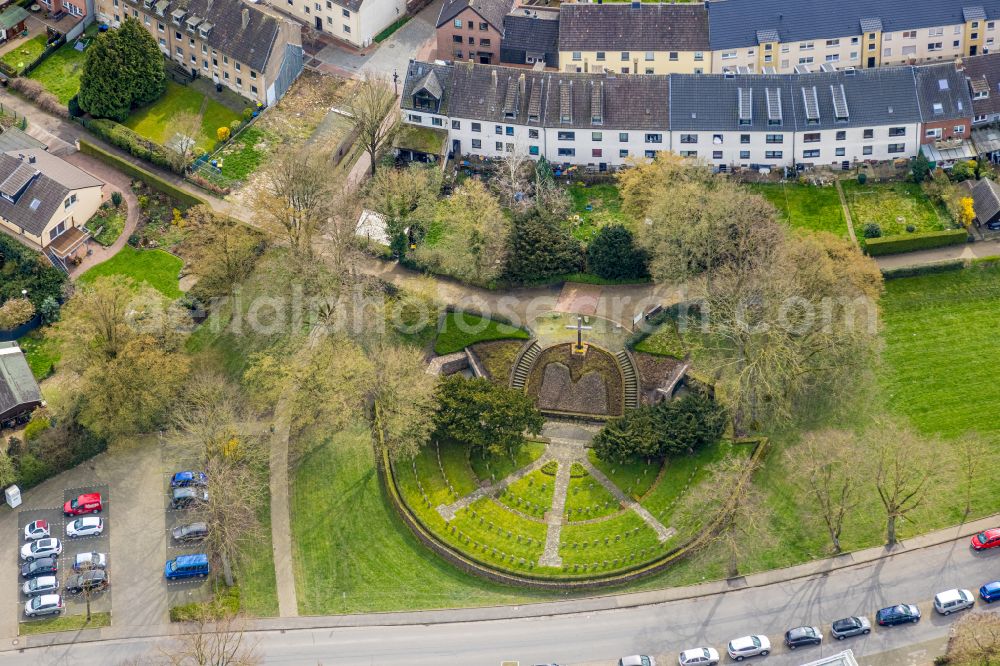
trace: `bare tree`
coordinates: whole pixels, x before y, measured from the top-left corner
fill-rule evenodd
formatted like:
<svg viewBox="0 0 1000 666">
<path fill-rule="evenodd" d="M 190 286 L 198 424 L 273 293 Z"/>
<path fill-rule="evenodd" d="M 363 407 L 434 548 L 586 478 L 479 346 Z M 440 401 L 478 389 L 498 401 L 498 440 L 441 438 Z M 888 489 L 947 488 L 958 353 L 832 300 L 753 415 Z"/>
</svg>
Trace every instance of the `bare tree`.
<svg viewBox="0 0 1000 666">
<path fill-rule="evenodd" d="M 505 207 L 511 210 L 526 207 L 529 202 L 525 195 L 527 189 L 528 179 L 527 166 L 531 163 L 531 159 L 522 143 L 514 142 L 498 164 L 498 176 L 495 185 L 500 195 Z M 518 200 L 518 194 L 523 198 Z"/>
<path fill-rule="evenodd" d="M 953 625 L 946 653 L 947 663 L 953 666 L 1000 666 L 1000 615 L 992 612 L 968 613 Z"/>
<path fill-rule="evenodd" d="M 356 231 L 361 208 L 357 189 L 346 189 L 337 196 L 326 223 L 321 231 L 324 242 L 324 257 L 333 273 L 343 285 L 352 284 L 356 276 L 358 267 L 363 255 Z"/>
<path fill-rule="evenodd" d="M 329 217 L 334 197 L 334 185 L 329 172 L 329 162 L 326 156 L 314 151 L 306 150 L 297 152 L 283 151 L 274 157 L 262 174 L 262 186 L 255 196 L 254 205 L 261 218 L 284 233 L 290 246 L 297 255 L 312 258 L 312 243 L 315 234 Z"/>
<path fill-rule="evenodd" d="M 358 138 L 370 158 L 370 175 L 375 175 L 379 153 L 393 140 L 398 131 L 399 125 L 397 113 L 397 98 L 392 86 L 384 76 L 370 72 L 366 72 L 363 79 L 353 92 L 350 107 L 353 125 L 358 134 Z"/>
<path fill-rule="evenodd" d="M 173 137 L 165 146 L 171 167 L 176 173 L 182 174 L 187 166 L 194 153 L 197 143 L 196 139 L 201 133 L 202 120 L 199 114 L 189 111 L 182 111 L 170 117 L 170 129 L 174 132 Z"/>
<path fill-rule="evenodd" d="M 247 637 L 244 618 L 226 612 L 217 602 L 202 608 L 198 620 L 185 624 L 183 633 L 172 640 L 168 645 L 159 647 L 166 664 L 173 666 L 255 666 L 263 662 L 257 650 L 256 643 Z"/>
<path fill-rule="evenodd" d="M 192 231 L 183 242 L 190 273 L 198 277 L 196 288 L 198 293 L 208 297 L 232 294 L 238 285 L 249 276 L 266 246 L 266 240 L 262 233 L 229 217 L 216 214 L 206 206 L 195 206 L 186 212 L 188 228 Z"/>
<path fill-rule="evenodd" d="M 103 568 L 99 566 L 97 562 L 91 559 L 80 566 L 70 580 L 79 586 L 79 596 L 85 602 L 86 612 L 86 620 L 89 624 L 92 618 L 91 602 L 105 590 L 107 582 L 105 578 L 103 583 L 95 583 L 91 580 L 93 576 L 99 578 L 105 574 Z"/>
<path fill-rule="evenodd" d="M 939 472 L 940 442 L 926 439 L 910 428 L 891 422 L 878 425 L 865 433 L 875 465 L 875 484 L 886 515 L 886 543 L 891 549 L 897 542 L 897 521 L 905 518 L 927 500 L 931 492 L 935 475 Z"/>
<path fill-rule="evenodd" d="M 840 540 L 844 523 L 849 514 L 859 505 L 862 491 L 867 475 L 861 462 L 865 459 L 864 451 L 853 434 L 845 431 L 830 429 L 806 434 L 801 442 L 786 452 L 789 476 L 796 480 L 802 491 L 810 500 L 812 512 L 825 524 L 834 554 L 842 552 Z"/>
<path fill-rule="evenodd" d="M 958 465 L 962 473 L 965 495 L 964 517 L 968 517 L 972 509 L 972 494 L 977 482 L 977 476 L 982 472 L 981 455 L 983 444 L 979 434 L 973 431 L 964 434 L 956 443 L 957 447 Z"/>
<path fill-rule="evenodd" d="M 173 413 L 174 427 L 168 439 L 171 446 L 181 449 L 183 454 L 195 454 L 201 459 L 237 455 L 242 463 L 261 464 L 266 457 L 263 435 L 240 388 L 219 372 L 207 369 L 200 369 L 195 372 L 181 400 Z"/>
</svg>

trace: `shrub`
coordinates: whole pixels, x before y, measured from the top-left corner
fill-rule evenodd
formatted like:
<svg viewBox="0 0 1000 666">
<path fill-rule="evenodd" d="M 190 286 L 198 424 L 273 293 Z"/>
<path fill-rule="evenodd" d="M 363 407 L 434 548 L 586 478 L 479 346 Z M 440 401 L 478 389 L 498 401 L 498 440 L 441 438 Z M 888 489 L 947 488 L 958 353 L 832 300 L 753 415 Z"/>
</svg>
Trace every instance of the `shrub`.
<svg viewBox="0 0 1000 666">
<path fill-rule="evenodd" d="M 0 329 L 13 329 L 28 321 L 34 316 L 36 309 L 29 299 L 25 298 L 13 298 L 6 301 L 0 308 Z"/>
<path fill-rule="evenodd" d="M 58 300 L 51 296 L 47 296 L 39 308 L 39 312 L 41 316 L 43 323 L 47 325 L 54 323 L 59 320 L 60 314 L 60 304 Z"/>
<path fill-rule="evenodd" d="M 889 236 L 867 240 L 865 245 L 866 252 L 871 256 L 880 256 L 918 250 L 929 249 L 945 246 L 964 243 L 968 241 L 968 234 L 964 228 L 941 231 Z"/>
<path fill-rule="evenodd" d="M 30 421 L 25 428 L 24 435 L 26 442 L 31 442 L 37 439 L 40 435 L 51 427 L 51 420 L 46 416 L 42 410 L 36 410 Z"/>
<path fill-rule="evenodd" d="M 234 136 L 241 128 L 244 122 L 240 120 L 233 120 L 229 125 L 230 136 Z"/>
<path fill-rule="evenodd" d="M 230 136 L 230 129 L 227 127 L 218 127 L 217 130 L 217 137 L 218 141 L 223 142 L 228 140 Z"/>
<path fill-rule="evenodd" d="M 929 176 L 931 169 L 929 160 L 921 151 L 914 160 L 912 164 L 911 176 L 913 181 L 917 183 L 921 183 Z"/>
<path fill-rule="evenodd" d="M 20 93 L 32 101 L 38 97 L 41 93 L 45 92 L 45 88 L 38 81 L 31 79 L 18 77 L 11 80 L 8 85 L 9 88 Z"/>
<path fill-rule="evenodd" d="M 60 117 L 68 118 L 70 114 L 69 108 L 61 104 L 57 98 L 43 87 L 41 83 L 32 79 L 18 77 L 11 80 L 8 85 L 12 89 L 20 93 L 25 97 L 33 102 L 44 111 Z"/>
<path fill-rule="evenodd" d="M 971 160 L 961 161 L 955 163 L 948 174 L 952 181 L 959 182 L 970 179 L 975 177 L 976 171 L 976 162 Z"/>
<path fill-rule="evenodd" d="M 76 118 L 80 117 L 84 115 L 84 111 L 80 108 L 77 95 L 75 95 L 68 101 L 67 108 L 69 113 L 72 117 Z"/>
<path fill-rule="evenodd" d="M 647 259 L 645 251 L 636 247 L 632 233 L 623 225 L 615 224 L 602 227 L 591 241 L 587 250 L 587 266 L 589 271 L 603 278 L 612 280 L 641 278 L 647 274 Z"/>
<path fill-rule="evenodd" d="M 164 147 L 142 136 L 125 126 L 107 119 L 90 119 L 85 121 L 85 126 L 92 132 L 135 157 L 149 161 L 156 165 L 176 171 Z"/>
<path fill-rule="evenodd" d="M 0 302 L 10 299 L 21 298 L 23 289 L 28 291 L 28 299 L 38 308 L 47 297 L 60 298 L 67 279 L 66 275 L 55 268 L 41 255 L 33 251 L 7 235 L 0 233 Z"/>
<path fill-rule="evenodd" d="M 867 174 L 863 172 L 862 172 L 858 174 L 857 178 L 857 182 L 862 185 L 864 185 L 867 181 Z"/>
<path fill-rule="evenodd" d="M 121 206 L 123 199 L 123 194 L 119 191 L 114 191 L 111 196 L 111 201 L 115 207 Z"/>
<path fill-rule="evenodd" d="M 253 110 L 250 106 L 243 109 L 241 116 L 244 122 L 249 121 L 253 116 Z"/>
<path fill-rule="evenodd" d="M 869 222 L 864 225 L 863 232 L 864 238 L 869 239 L 882 237 L 883 233 L 879 224 L 874 222 Z"/>
<path fill-rule="evenodd" d="M 912 233 L 916 231 L 916 227 L 915 226 L 911 224 L 907 224 L 904 230 L 908 233 Z"/>
<path fill-rule="evenodd" d="M 152 188 L 188 206 L 199 205 L 205 205 L 205 201 L 179 188 L 156 175 L 144 169 L 103 150 L 81 138 L 79 142 L 81 152 L 95 157 L 132 177 L 143 181 Z M 140 197 L 140 207 L 142 202 Z"/>
<path fill-rule="evenodd" d="M 515 217 L 511 239 L 511 249 L 506 272 L 508 281 L 516 283 L 533 282 L 556 276 L 577 272 L 581 270 L 584 258 L 581 246 L 558 221 L 552 219 L 548 214 L 534 207 L 528 211 Z"/>
<path fill-rule="evenodd" d="M 22 491 L 35 486 L 57 473 L 52 466 L 36 457 L 33 453 L 28 452 L 21 455 L 18 461 L 18 481 Z"/>
<path fill-rule="evenodd" d="M 558 462 L 553 460 L 545 463 L 541 468 L 542 473 L 550 476 L 554 476 L 557 474 L 558 466 Z"/>
</svg>

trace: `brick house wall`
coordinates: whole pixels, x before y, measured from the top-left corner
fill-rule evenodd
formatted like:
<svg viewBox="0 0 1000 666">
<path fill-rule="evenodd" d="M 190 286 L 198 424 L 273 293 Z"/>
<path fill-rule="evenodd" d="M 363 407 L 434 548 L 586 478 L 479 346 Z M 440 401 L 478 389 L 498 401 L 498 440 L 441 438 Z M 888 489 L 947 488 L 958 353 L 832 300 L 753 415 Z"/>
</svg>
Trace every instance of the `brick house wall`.
<svg viewBox="0 0 1000 666">
<path fill-rule="evenodd" d="M 473 60 L 480 63 L 499 64 L 500 60 L 501 33 L 499 29 L 489 23 L 473 9 L 466 8 L 451 20 L 437 28 L 437 58 L 447 60 Z"/>
<path fill-rule="evenodd" d="M 930 144 L 940 140 L 945 140 L 955 138 L 971 138 L 971 119 L 967 117 L 965 118 L 955 118 L 922 123 L 921 144 Z M 939 137 L 937 130 L 940 130 Z"/>
</svg>

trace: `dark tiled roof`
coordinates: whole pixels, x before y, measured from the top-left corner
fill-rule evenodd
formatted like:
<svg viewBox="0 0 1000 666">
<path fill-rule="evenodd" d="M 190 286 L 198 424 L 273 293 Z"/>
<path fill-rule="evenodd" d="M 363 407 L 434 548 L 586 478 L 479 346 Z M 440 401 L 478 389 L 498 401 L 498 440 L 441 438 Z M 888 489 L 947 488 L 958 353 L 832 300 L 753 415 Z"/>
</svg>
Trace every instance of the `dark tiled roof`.
<svg viewBox="0 0 1000 666">
<path fill-rule="evenodd" d="M 956 70 L 953 63 L 943 63 L 938 65 L 924 66 L 914 68 L 916 78 L 918 99 L 920 104 L 922 120 L 928 122 L 970 117 L 972 113 L 972 101 L 964 75 Z"/>
<path fill-rule="evenodd" d="M 974 183 L 967 181 L 973 200 L 973 205 L 976 216 L 981 223 L 989 222 L 1000 213 L 1000 186 L 989 178 L 984 178 Z"/>
<path fill-rule="evenodd" d="M 862 34 L 861 22 L 880 18 L 884 31 L 889 32 L 940 26 L 964 24 L 963 3 L 952 0 L 883 0 L 874 4 L 865 0 L 716 0 L 708 5 L 711 50 L 750 47 L 756 46 L 756 31 L 764 29 L 777 30 L 782 42 L 843 37 Z M 1000 0 L 981 0 L 978 5 L 986 19 L 1000 19 Z"/>
<path fill-rule="evenodd" d="M 38 385 L 33 376 L 27 361 L 15 342 L 0 342 L 0 417 L 11 416 L 23 409 L 39 404 L 42 399 Z"/>
<path fill-rule="evenodd" d="M 666 130 L 669 122 L 668 104 L 669 80 L 667 76 L 649 75 L 602 75 L 542 72 L 531 70 L 464 63 L 452 65 L 432 65 L 411 61 L 403 91 L 402 108 L 412 110 L 412 94 L 418 87 L 416 83 L 426 77 L 428 68 L 432 68 L 445 89 L 439 114 L 498 123 L 508 122 L 531 126 L 625 130 Z M 513 111 L 513 118 L 507 115 L 506 110 Z M 601 122 L 592 122 L 596 115 Z"/>
<path fill-rule="evenodd" d="M 172 0 L 163 13 L 163 17 L 172 25 L 171 16 L 179 9 L 184 9 L 184 23 L 193 16 L 209 22 L 212 26 L 205 40 L 210 46 L 258 71 L 265 69 L 274 50 L 279 31 L 279 20 L 240 0 Z M 243 25 L 244 11 L 247 18 L 247 26 Z"/>
<path fill-rule="evenodd" d="M 651 51 L 709 51 L 708 12 L 703 4 L 640 4 L 638 8 L 626 3 L 602 4 L 574 4 L 563 4 L 560 9 L 559 42 L 561 51 L 613 51 L 628 50 Z"/>
<path fill-rule="evenodd" d="M 0 182 L 10 183 L 11 187 L 0 185 L 5 195 L 9 195 L 15 201 L 11 201 L 5 196 L 0 196 L 0 216 L 34 235 L 41 235 L 48 223 L 72 190 L 85 187 L 102 185 L 100 181 L 64 161 L 40 149 L 25 151 L 16 151 L 0 154 Z M 28 155 L 37 158 L 35 163 L 27 163 Z M 21 184 L 17 189 L 13 189 L 14 180 Z M 21 159 L 18 154 L 24 154 L 25 158 Z"/>
<path fill-rule="evenodd" d="M 1000 114 L 1000 53 L 964 58 L 962 62 L 964 69 L 964 74 L 969 81 L 970 87 L 988 90 L 989 97 L 977 100 L 972 100 L 974 115 L 987 115 Z"/>
<path fill-rule="evenodd" d="M 550 18 L 540 18 L 517 15 L 504 16 L 504 27 L 502 43 L 504 47 L 548 53 L 556 53 L 559 49 L 559 21 L 558 17 Z"/>
<path fill-rule="evenodd" d="M 670 87 L 670 126 L 672 130 L 771 131 L 815 130 L 919 122 L 920 116 L 911 67 L 856 70 L 853 75 L 845 71 L 779 75 L 672 75 Z M 749 101 L 750 123 L 740 123 L 740 94 Z M 835 97 L 840 97 L 842 88 L 846 105 L 847 121 L 837 120 L 844 113 L 836 108 Z M 781 119 L 780 124 L 769 124 L 768 96 L 773 104 L 771 115 Z"/>
<path fill-rule="evenodd" d="M 446 0 L 442 6 L 436 26 L 439 27 L 455 18 L 460 13 L 467 8 L 471 8 L 492 26 L 499 31 L 503 30 L 503 18 L 511 9 L 513 5 L 513 0 Z"/>
</svg>

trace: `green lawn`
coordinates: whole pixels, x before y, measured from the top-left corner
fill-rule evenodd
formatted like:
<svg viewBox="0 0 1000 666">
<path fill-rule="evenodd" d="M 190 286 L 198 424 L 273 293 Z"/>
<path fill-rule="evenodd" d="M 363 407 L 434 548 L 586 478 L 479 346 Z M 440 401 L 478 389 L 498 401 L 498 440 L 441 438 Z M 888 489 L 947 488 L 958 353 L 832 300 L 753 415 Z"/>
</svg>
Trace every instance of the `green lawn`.
<svg viewBox="0 0 1000 666">
<path fill-rule="evenodd" d="M 782 219 L 793 227 L 819 231 L 826 231 L 841 237 L 848 237 L 848 231 L 839 197 L 834 186 L 820 187 L 795 183 L 777 183 L 775 184 L 757 184 L 749 185 L 751 190 L 760 194 L 776 207 Z"/>
<path fill-rule="evenodd" d="M 47 37 L 44 33 L 35 36 L 19 45 L 14 49 L 4 54 L 0 58 L 8 65 L 17 72 L 20 73 L 25 67 L 33 62 L 45 51 L 47 43 Z"/>
<path fill-rule="evenodd" d="M 73 42 L 68 42 L 51 54 L 30 73 L 27 77 L 41 83 L 48 91 L 52 93 L 64 104 L 68 103 L 71 98 L 79 92 L 80 83 L 86 51 L 77 51 L 73 46 Z"/>
<path fill-rule="evenodd" d="M 487 455 L 480 452 L 475 452 L 470 456 L 471 467 L 479 480 L 502 480 L 515 471 L 531 463 L 539 458 L 544 451 L 545 445 L 538 442 L 528 442 L 511 457 Z"/>
<path fill-rule="evenodd" d="M 80 282 L 89 283 L 100 277 L 111 275 L 123 275 L 131 278 L 137 283 L 147 282 L 165 296 L 174 299 L 179 298 L 182 294 L 178 286 L 178 275 L 184 262 L 176 256 L 160 250 L 139 250 L 126 245 L 113 258 L 88 270 L 79 277 Z"/>
<path fill-rule="evenodd" d="M 51 375 L 60 358 L 58 345 L 54 337 L 46 334 L 48 329 L 40 328 L 19 339 L 18 344 L 22 350 L 36 380 L 40 381 Z"/>
<path fill-rule="evenodd" d="M 260 534 L 256 539 L 242 547 L 239 561 L 235 569 L 236 581 L 240 589 L 240 610 L 252 616 L 269 617 L 278 615 L 278 605 L 271 533 L 270 512 L 270 497 L 265 488 L 265 493 L 259 499 Z"/>
<path fill-rule="evenodd" d="M 567 521 L 575 521 L 588 520 L 613 514 L 619 512 L 621 507 L 617 499 L 601 484 L 589 474 L 581 476 L 572 476 L 568 487 L 564 514 Z"/>
<path fill-rule="evenodd" d="M 554 488 L 554 477 L 540 470 L 536 470 L 508 486 L 497 498 L 499 502 L 515 510 L 537 518 L 542 518 L 551 506 Z"/>
<path fill-rule="evenodd" d="M 630 221 L 621 210 L 621 198 L 616 184 L 604 184 L 586 185 L 582 183 L 572 183 L 568 189 L 572 204 L 570 223 L 574 237 L 585 242 L 589 241 L 601 227 L 611 224 L 618 223 L 630 226 Z"/>
<path fill-rule="evenodd" d="M 68 631 L 79 631 L 87 629 L 94 629 L 111 626 L 111 612 L 93 612 L 89 624 L 86 619 L 86 615 L 67 615 L 21 622 L 19 626 L 18 634 L 22 636 L 45 633 Z"/>
<path fill-rule="evenodd" d="M 168 81 L 166 90 L 163 96 L 152 104 L 137 110 L 123 123 L 141 135 L 163 146 L 177 133 L 171 124 L 171 119 L 179 113 L 186 111 L 200 116 L 202 120 L 200 135 L 196 137 L 197 147 L 204 151 L 211 151 L 217 142 L 216 129 L 227 125 L 240 117 L 237 113 L 192 88 Z"/>
<path fill-rule="evenodd" d="M 602 472 L 627 495 L 637 499 L 642 497 L 649 489 L 655 481 L 661 465 L 658 460 L 650 464 L 641 461 L 635 461 L 623 463 L 609 463 L 598 459 L 591 448 L 587 452 L 589 461 Z"/>
<path fill-rule="evenodd" d="M 221 172 L 224 177 L 234 180 L 243 180 L 257 169 L 267 157 L 269 148 L 273 142 L 273 137 L 268 133 L 254 126 L 247 128 L 223 150 L 220 156 L 221 162 Z"/>
<path fill-rule="evenodd" d="M 845 180 L 842 184 L 851 214 L 857 237 L 862 240 L 864 226 L 870 222 L 878 223 L 884 236 L 908 233 L 907 226 L 913 226 L 915 232 L 943 230 L 952 227 L 951 221 L 946 212 L 938 209 L 929 199 L 918 184 L 903 182 L 859 184 L 856 180 Z"/>
<path fill-rule="evenodd" d="M 507 325 L 491 319 L 485 319 L 476 315 L 465 313 L 448 312 L 442 321 L 434 347 L 435 354 L 442 355 L 457 352 L 472 344 L 489 340 L 510 339 L 528 339 L 529 335 L 525 330 Z"/>
</svg>

